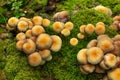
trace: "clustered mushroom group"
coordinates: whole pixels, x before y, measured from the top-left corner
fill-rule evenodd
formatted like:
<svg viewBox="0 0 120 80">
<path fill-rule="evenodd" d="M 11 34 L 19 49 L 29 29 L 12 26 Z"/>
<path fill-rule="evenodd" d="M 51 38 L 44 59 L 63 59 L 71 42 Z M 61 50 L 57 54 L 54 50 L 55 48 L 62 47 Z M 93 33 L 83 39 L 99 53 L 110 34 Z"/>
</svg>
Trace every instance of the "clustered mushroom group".
<svg viewBox="0 0 120 80">
<path fill-rule="evenodd" d="M 47 61 L 50 61 L 52 58 L 51 51 L 56 52 L 57 52 L 61 49 L 62 43 L 62 41 L 60 37 L 56 35 L 50 35 L 46 33 L 45 34 L 45 30 L 44 28 L 49 26 L 50 24 L 50 20 L 46 19 L 44 19 L 40 16 L 35 16 L 31 19 L 30 19 L 23 17 L 19 18 L 19 19 L 15 17 L 11 17 L 8 21 L 8 23 L 6 27 L 9 30 L 18 30 L 19 32 L 16 36 L 17 43 L 16 44 L 16 48 L 20 51 L 22 51 L 27 54 L 28 58 L 28 61 L 31 66 L 35 66 L 42 65 Z"/>
<path fill-rule="evenodd" d="M 120 35 L 116 35 L 114 38 L 110 38 L 110 37 L 104 34 L 105 35 L 100 35 L 96 38 L 98 39 L 94 39 L 89 42 L 87 46 L 87 48 L 82 49 L 78 52 L 77 57 L 78 62 L 81 64 L 80 67 L 81 72 L 86 73 L 84 74 L 94 73 L 92 72 L 101 73 L 106 73 L 107 71 L 107 77 L 106 77 L 102 80 L 120 80 Z"/>
</svg>

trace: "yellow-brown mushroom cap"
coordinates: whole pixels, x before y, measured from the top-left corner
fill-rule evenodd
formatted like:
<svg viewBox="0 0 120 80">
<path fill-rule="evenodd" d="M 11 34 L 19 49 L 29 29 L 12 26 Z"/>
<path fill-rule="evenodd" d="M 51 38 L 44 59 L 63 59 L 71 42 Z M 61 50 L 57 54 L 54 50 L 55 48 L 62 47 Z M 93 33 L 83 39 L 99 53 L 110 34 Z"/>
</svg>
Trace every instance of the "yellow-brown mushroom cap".
<svg viewBox="0 0 120 80">
<path fill-rule="evenodd" d="M 102 22 L 98 22 L 97 24 L 96 22 L 96 26 L 100 25 L 104 26 L 106 25 Z"/>
<path fill-rule="evenodd" d="M 17 25 L 17 29 L 20 31 L 26 31 L 28 28 L 28 22 L 24 21 L 19 21 Z"/>
<path fill-rule="evenodd" d="M 53 25 L 53 29 L 54 31 L 59 33 L 60 32 L 62 31 L 64 27 L 63 23 L 59 22 L 54 22 Z"/>
<path fill-rule="evenodd" d="M 18 33 L 16 36 L 16 40 L 22 40 L 26 39 L 26 35 L 22 32 Z"/>
<path fill-rule="evenodd" d="M 84 39 L 85 36 L 83 35 L 85 34 L 79 33 L 78 32 L 77 37 L 80 39 Z"/>
<path fill-rule="evenodd" d="M 85 33 L 85 29 L 86 25 L 81 25 L 79 28 L 81 33 Z"/>
<path fill-rule="evenodd" d="M 23 45 L 25 42 L 25 40 L 20 40 L 16 43 L 16 47 L 18 51 L 19 50 L 22 51 Z"/>
<path fill-rule="evenodd" d="M 99 47 L 92 47 L 88 49 L 87 52 L 87 58 L 89 63 L 94 64 L 98 64 L 103 58 L 104 53 L 103 52 Z"/>
<path fill-rule="evenodd" d="M 89 73 L 91 73 L 95 70 L 95 66 L 91 64 L 86 64 L 82 66 L 83 70 L 84 70 Z"/>
<path fill-rule="evenodd" d="M 70 39 L 70 43 L 72 46 L 76 46 L 78 43 L 78 39 L 76 38 L 72 38 Z"/>
<path fill-rule="evenodd" d="M 15 27 L 10 27 L 7 23 L 6 25 L 6 29 L 7 29 L 11 31 L 15 29 Z"/>
<path fill-rule="evenodd" d="M 45 27 L 49 26 L 50 24 L 50 20 L 46 19 L 43 19 L 42 21 L 42 25 Z"/>
<path fill-rule="evenodd" d="M 61 34 L 65 36 L 69 36 L 70 34 L 70 30 L 66 28 L 62 30 L 61 33 Z"/>
<path fill-rule="evenodd" d="M 40 16 L 34 16 L 32 20 L 35 25 L 41 25 L 43 18 Z"/>
<path fill-rule="evenodd" d="M 51 54 L 50 50 L 46 49 L 39 51 L 39 53 L 44 60 L 46 60 Z"/>
<path fill-rule="evenodd" d="M 37 66 L 41 64 L 42 60 L 42 59 L 39 53 L 37 52 L 35 52 L 31 54 L 28 56 L 28 61 L 31 66 Z"/>
<path fill-rule="evenodd" d="M 120 68 L 115 68 L 117 69 L 114 69 L 108 72 L 108 76 L 110 80 L 120 80 Z"/>
<path fill-rule="evenodd" d="M 85 32 L 89 34 L 92 34 L 94 32 L 95 28 L 93 24 L 88 24 L 85 28 Z"/>
<path fill-rule="evenodd" d="M 18 26 L 17 25 L 17 24 L 19 20 L 19 19 L 15 17 L 11 17 L 10 19 L 9 17 L 8 24 L 12 27 Z"/>
<path fill-rule="evenodd" d="M 28 28 L 31 29 L 35 26 L 34 25 L 32 21 L 30 19 L 28 22 Z"/>
<path fill-rule="evenodd" d="M 95 10 L 97 10 L 103 13 L 108 14 L 108 8 L 105 7 L 101 5 L 98 6 L 97 7 L 96 5 Z"/>
<path fill-rule="evenodd" d="M 111 69 L 109 67 L 105 65 L 105 61 L 103 60 L 102 60 L 99 65 L 100 65 L 100 67 L 106 70 Z"/>
<path fill-rule="evenodd" d="M 70 29 L 68 30 L 72 30 L 74 28 L 74 24 L 71 22 L 66 22 L 65 24 L 65 28 Z"/>
<path fill-rule="evenodd" d="M 51 36 L 45 33 L 43 33 L 39 35 L 36 40 L 36 44 L 39 49 L 46 49 L 50 48 L 50 47 L 52 44 L 52 38 L 50 37 Z"/>
<path fill-rule="evenodd" d="M 51 61 L 52 59 L 52 55 L 50 55 L 47 59 L 46 57 L 46 61 Z"/>
<path fill-rule="evenodd" d="M 28 21 L 31 20 L 25 17 L 20 17 L 20 19 L 19 20 L 24 21 Z"/>
<path fill-rule="evenodd" d="M 120 21 L 120 16 L 117 16 L 113 17 L 113 20 L 116 21 Z"/>
<path fill-rule="evenodd" d="M 80 62 L 82 64 L 87 64 L 87 56 L 86 52 L 87 54 L 87 49 L 82 49 L 78 52 L 77 57 L 78 62 Z"/>
<path fill-rule="evenodd" d="M 32 30 L 27 30 L 25 33 L 26 37 L 29 38 L 33 36 L 32 34 Z"/>
<path fill-rule="evenodd" d="M 53 35 L 51 36 L 52 40 L 52 44 L 50 49 L 55 52 L 59 51 L 60 50 L 62 45 L 62 41 L 60 37 L 56 35 Z"/>
<path fill-rule="evenodd" d="M 105 32 L 105 26 L 101 25 L 97 25 L 95 28 L 95 32 L 99 35 L 106 33 Z"/>
<path fill-rule="evenodd" d="M 42 33 L 45 32 L 44 28 L 42 26 L 36 25 L 32 28 L 32 34 L 36 36 L 37 36 Z"/>
<path fill-rule="evenodd" d="M 96 47 L 97 45 L 97 41 L 98 40 L 94 39 L 92 40 L 87 44 L 87 48 Z"/>
</svg>

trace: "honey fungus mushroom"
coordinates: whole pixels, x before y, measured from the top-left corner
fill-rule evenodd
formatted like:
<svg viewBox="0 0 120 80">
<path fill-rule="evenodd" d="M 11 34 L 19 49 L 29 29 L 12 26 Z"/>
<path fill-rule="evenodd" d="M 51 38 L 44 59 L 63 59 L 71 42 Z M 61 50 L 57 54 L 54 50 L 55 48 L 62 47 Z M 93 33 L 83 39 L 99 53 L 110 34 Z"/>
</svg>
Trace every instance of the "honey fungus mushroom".
<svg viewBox="0 0 120 80">
<path fill-rule="evenodd" d="M 65 24 L 65 28 L 71 30 L 74 28 L 74 24 L 71 22 L 66 22 Z"/>
<path fill-rule="evenodd" d="M 62 45 L 62 41 L 60 37 L 56 35 L 53 35 L 51 36 L 52 40 L 52 44 L 50 49 L 55 52 L 59 51 L 60 50 Z"/>
<path fill-rule="evenodd" d="M 70 39 L 70 43 L 72 46 L 76 46 L 78 43 L 78 39 L 76 38 L 72 38 Z"/>
<path fill-rule="evenodd" d="M 18 33 L 16 36 L 16 40 L 22 40 L 26 39 L 26 35 L 22 32 Z"/>
<path fill-rule="evenodd" d="M 51 55 L 51 54 L 50 50 L 46 49 L 39 51 L 39 53 L 41 56 L 43 60 L 44 60 L 48 59 Z"/>
<path fill-rule="evenodd" d="M 70 30 L 65 28 L 65 30 L 64 28 L 61 32 L 61 34 L 65 36 L 69 36 L 70 34 Z"/>
<path fill-rule="evenodd" d="M 11 17 L 10 19 L 9 17 L 8 24 L 10 27 L 16 27 L 19 20 L 19 19 L 15 17 Z"/>
<path fill-rule="evenodd" d="M 32 20 L 35 25 L 41 25 L 42 23 L 43 18 L 40 16 L 34 16 Z"/>
<path fill-rule="evenodd" d="M 37 66 L 41 64 L 42 63 L 42 59 L 39 53 L 37 52 L 35 52 L 31 54 L 28 56 L 28 61 L 31 66 Z"/>
<path fill-rule="evenodd" d="M 25 33 L 26 37 L 29 38 L 33 36 L 32 34 L 32 30 L 27 30 Z"/>
<path fill-rule="evenodd" d="M 60 22 L 54 22 L 53 25 L 53 30 L 58 33 L 59 33 L 63 30 L 64 26 L 64 24 Z"/>
<path fill-rule="evenodd" d="M 43 19 L 42 21 L 42 25 L 45 27 L 49 26 L 50 24 L 50 20 L 46 19 Z"/>
<path fill-rule="evenodd" d="M 81 25 L 80 28 L 79 28 L 81 33 L 85 33 L 85 29 L 86 25 Z"/>
<path fill-rule="evenodd" d="M 104 53 L 103 52 L 99 47 L 92 47 L 88 49 L 87 52 L 87 59 L 89 63 L 94 64 L 98 64 L 103 58 Z"/>
<path fill-rule="evenodd" d="M 103 25 L 96 25 L 95 30 L 95 32 L 99 35 L 106 33 L 105 32 L 105 26 Z"/>
<path fill-rule="evenodd" d="M 16 44 L 16 46 L 17 50 L 22 51 L 23 47 L 23 45 L 25 42 L 25 40 L 19 40 Z"/>
<path fill-rule="evenodd" d="M 87 48 L 96 47 L 97 45 L 97 41 L 98 40 L 94 39 L 92 40 L 87 44 Z"/>
<path fill-rule="evenodd" d="M 103 60 L 102 60 L 99 65 L 100 65 L 100 67 L 106 70 L 111 69 L 109 67 L 105 65 L 105 61 Z"/>
<path fill-rule="evenodd" d="M 83 35 L 85 34 L 79 33 L 78 32 L 77 37 L 80 39 L 84 39 L 85 36 Z"/>
<path fill-rule="evenodd" d="M 28 28 L 28 23 L 25 21 L 19 21 L 17 25 L 17 29 L 20 31 L 24 31 L 25 32 Z"/>
<path fill-rule="evenodd" d="M 93 24 L 88 24 L 85 28 L 85 32 L 89 34 L 92 34 L 94 32 L 95 28 Z"/>
</svg>

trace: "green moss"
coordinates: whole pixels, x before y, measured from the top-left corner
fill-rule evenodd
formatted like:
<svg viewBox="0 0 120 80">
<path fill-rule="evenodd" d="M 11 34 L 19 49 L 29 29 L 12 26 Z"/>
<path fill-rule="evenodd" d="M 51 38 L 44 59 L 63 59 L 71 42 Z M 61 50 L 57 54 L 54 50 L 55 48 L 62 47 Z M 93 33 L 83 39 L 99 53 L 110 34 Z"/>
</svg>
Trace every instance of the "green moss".
<svg viewBox="0 0 120 80">
<path fill-rule="evenodd" d="M 115 6 L 113 9 L 113 13 L 115 14 L 118 14 L 119 16 L 120 12 L 119 14 L 120 10 L 120 4 L 116 5 Z"/>
</svg>

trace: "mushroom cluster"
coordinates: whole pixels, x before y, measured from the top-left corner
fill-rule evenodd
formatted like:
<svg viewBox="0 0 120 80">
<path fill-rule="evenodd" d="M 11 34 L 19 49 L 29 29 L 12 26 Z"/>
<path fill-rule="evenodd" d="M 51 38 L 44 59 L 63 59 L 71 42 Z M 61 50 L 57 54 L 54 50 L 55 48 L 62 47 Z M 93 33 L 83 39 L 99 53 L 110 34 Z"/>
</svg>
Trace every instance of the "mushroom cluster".
<svg viewBox="0 0 120 80">
<path fill-rule="evenodd" d="M 31 66 L 35 66 L 42 65 L 47 61 L 50 61 L 52 58 L 51 51 L 56 52 L 57 52 L 61 49 L 62 43 L 62 41 L 60 37 L 56 35 L 50 35 L 46 33 L 45 34 L 45 30 L 44 27 L 48 27 L 50 24 L 50 20 L 46 19 L 44 19 L 40 16 L 36 16 L 31 19 L 27 19 L 29 18 L 22 17 L 19 19 L 15 17 L 11 17 L 8 21 L 7 27 L 5 27 L 9 30 L 15 30 L 15 29 L 19 31 L 20 32 L 16 35 L 16 39 L 17 41 L 16 46 L 17 50 L 22 51 L 26 54 L 27 54 L 28 58 L 28 61 Z"/>
<path fill-rule="evenodd" d="M 77 34 L 77 36 L 79 39 L 83 39 L 84 38 L 86 34 L 93 34 L 94 32 L 98 35 L 101 35 L 105 33 L 105 24 L 103 22 L 99 22 L 95 24 L 97 25 L 95 26 L 92 24 L 82 25 L 79 27 L 80 33 Z"/>
<path fill-rule="evenodd" d="M 120 65 L 120 35 L 117 35 L 113 38 L 108 37 L 110 36 L 104 35 L 100 35 L 96 38 L 98 39 L 94 39 L 90 41 L 87 45 L 87 48 L 82 49 L 78 52 L 77 57 L 78 62 L 81 64 L 80 67 L 80 71 L 84 73 L 85 74 L 93 73 L 94 72 L 99 73 L 103 73 L 107 72 L 107 77 L 106 77 L 102 80 L 109 80 L 107 79 L 114 80 L 120 80 L 120 76 L 117 75 L 120 74 L 120 67 L 119 69 Z"/>
</svg>

